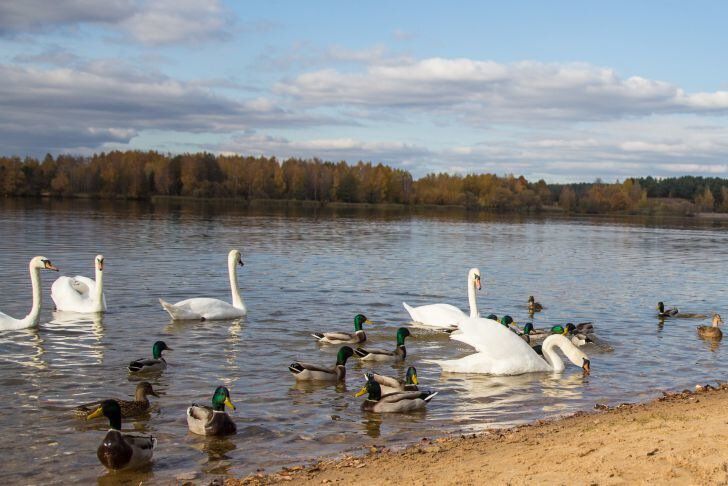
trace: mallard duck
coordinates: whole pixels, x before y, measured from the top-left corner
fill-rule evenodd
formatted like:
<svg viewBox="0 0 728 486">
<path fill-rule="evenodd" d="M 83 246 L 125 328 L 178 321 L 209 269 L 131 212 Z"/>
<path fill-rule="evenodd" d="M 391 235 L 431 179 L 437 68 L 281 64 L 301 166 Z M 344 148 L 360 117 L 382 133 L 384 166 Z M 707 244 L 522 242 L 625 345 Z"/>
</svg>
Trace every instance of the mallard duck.
<svg viewBox="0 0 728 486">
<path fill-rule="evenodd" d="M 387 394 L 402 391 L 418 391 L 418 380 L 415 367 L 411 366 L 406 371 L 405 381 L 404 381 L 391 377 L 375 373 L 371 373 L 373 378 L 380 385 L 382 394 Z"/>
<path fill-rule="evenodd" d="M 676 316 L 679 312 L 678 308 L 670 309 L 666 309 L 662 301 L 661 301 L 657 303 L 658 316 L 661 317 L 669 317 Z"/>
<path fill-rule="evenodd" d="M 317 339 L 319 343 L 331 344 L 362 343 L 366 341 L 366 336 L 362 328 L 362 324 L 373 324 L 363 314 L 357 314 L 354 318 L 354 333 L 340 332 L 316 333 L 312 334 L 313 337 Z"/>
<path fill-rule="evenodd" d="M 159 397 L 149 382 L 143 381 L 136 385 L 134 400 L 116 400 L 120 407 L 121 414 L 122 418 L 126 418 L 136 416 L 147 412 L 150 406 L 150 403 L 147 397 L 149 395 Z M 103 400 L 97 401 L 77 406 L 73 411 L 77 416 L 84 419 L 97 410 L 103 402 Z"/>
<path fill-rule="evenodd" d="M 381 413 L 388 413 L 407 412 L 424 409 L 426 405 L 437 393 L 428 391 L 400 391 L 383 395 L 379 384 L 370 373 L 367 376 L 367 381 L 364 387 L 354 396 L 358 397 L 368 393 L 368 397 L 362 404 L 362 410 L 370 412 Z"/>
<path fill-rule="evenodd" d="M 402 327 L 398 329 L 396 336 L 397 346 L 393 351 L 377 349 L 366 349 L 358 347 L 354 352 L 362 361 L 403 361 L 406 357 L 405 338 L 411 335 L 407 328 Z"/>
<path fill-rule="evenodd" d="M 589 343 L 596 343 L 596 338 L 593 332 L 594 328 L 592 322 L 584 322 L 576 325 L 572 323 L 567 323 L 563 328 L 563 334 L 571 338 L 572 343 L 579 347 Z"/>
<path fill-rule="evenodd" d="M 722 339 L 722 332 L 719 326 L 723 321 L 720 315 L 716 313 L 713 315 L 712 322 L 712 326 L 697 326 L 697 331 L 700 336 L 705 338 L 714 339 Z"/>
<path fill-rule="evenodd" d="M 141 359 L 133 361 L 128 365 L 128 371 L 138 373 L 145 372 L 160 371 L 166 369 L 167 365 L 166 361 L 162 356 L 162 351 L 167 350 L 173 350 L 169 348 L 164 341 L 156 341 L 153 346 L 153 358 L 149 359 Z"/>
<path fill-rule="evenodd" d="M 114 400 L 105 400 L 94 412 L 87 416 L 87 420 L 104 415 L 109 419 L 110 428 L 97 450 L 97 456 L 102 464 L 110 470 L 132 469 L 144 465 L 151 460 L 156 443 L 156 439 L 151 436 L 144 436 L 121 433 L 121 408 L 118 402 Z"/>
<path fill-rule="evenodd" d="M 187 410 L 187 422 L 190 431 L 196 434 L 211 436 L 218 436 L 235 434 L 237 429 L 235 423 L 225 411 L 224 407 L 227 405 L 232 411 L 236 409 L 230 398 L 229 389 L 223 386 L 218 386 L 216 389 L 212 398 L 212 407 L 198 405 L 193 403 Z"/>
<path fill-rule="evenodd" d="M 539 303 L 535 301 L 534 296 L 529 296 L 528 301 L 528 308 L 530 312 L 539 312 L 543 310 L 543 306 Z"/>
<path fill-rule="evenodd" d="M 514 323 L 514 321 L 511 316 L 507 315 L 504 315 L 500 320 L 499 322 L 504 326 L 508 328 L 510 327 L 510 325 Z"/>
<path fill-rule="evenodd" d="M 498 319 L 497 315 L 491 313 L 485 318 L 493 320 L 498 321 Z"/>
<path fill-rule="evenodd" d="M 351 347 L 347 346 L 343 346 L 338 350 L 336 365 L 332 367 L 328 367 L 300 362 L 295 362 L 289 365 L 288 369 L 294 376 L 297 381 L 323 381 L 340 382 L 345 379 L 346 371 L 345 365 L 347 361 L 354 353 Z"/>
</svg>

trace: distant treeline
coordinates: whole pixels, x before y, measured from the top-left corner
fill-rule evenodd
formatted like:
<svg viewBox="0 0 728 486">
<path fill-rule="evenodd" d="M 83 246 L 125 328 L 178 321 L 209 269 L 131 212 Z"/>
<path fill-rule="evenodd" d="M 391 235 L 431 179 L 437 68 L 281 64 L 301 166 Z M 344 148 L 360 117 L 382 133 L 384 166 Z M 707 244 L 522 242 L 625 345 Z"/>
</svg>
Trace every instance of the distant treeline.
<svg viewBox="0 0 728 486">
<path fill-rule="evenodd" d="M 79 196 L 145 199 L 155 196 L 172 196 L 302 200 L 326 202 L 456 205 L 474 209 L 489 209 L 503 211 L 525 211 L 558 206 L 566 211 L 598 213 L 615 211 L 640 212 L 662 211 L 686 213 L 701 211 L 728 211 L 728 179 L 695 177 L 690 176 L 664 179 L 642 178 L 613 183 L 546 184 L 543 180 L 529 182 L 523 177 L 476 174 L 466 175 L 430 174 L 415 181 L 408 171 L 380 164 L 335 162 L 292 158 L 280 161 L 275 158 L 199 153 L 173 156 L 152 151 L 112 151 L 91 156 L 47 155 L 42 161 L 32 158 L 0 157 L 0 194 L 4 196 Z"/>
</svg>

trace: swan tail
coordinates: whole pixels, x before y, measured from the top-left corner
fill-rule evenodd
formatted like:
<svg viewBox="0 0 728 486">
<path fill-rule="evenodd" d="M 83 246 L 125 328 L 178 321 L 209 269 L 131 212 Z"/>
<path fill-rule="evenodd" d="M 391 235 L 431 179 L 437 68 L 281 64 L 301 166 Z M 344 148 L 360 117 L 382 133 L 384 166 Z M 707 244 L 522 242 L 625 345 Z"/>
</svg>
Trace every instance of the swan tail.
<svg viewBox="0 0 728 486">
<path fill-rule="evenodd" d="M 166 312 L 170 315 L 173 320 L 183 320 L 200 319 L 205 320 L 201 316 L 179 308 L 159 298 L 160 303 Z"/>
<path fill-rule="evenodd" d="M 405 302 L 402 303 L 405 309 L 409 314 L 413 321 L 417 321 L 415 314 L 416 312 L 414 308 L 410 306 Z"/>
</svg>

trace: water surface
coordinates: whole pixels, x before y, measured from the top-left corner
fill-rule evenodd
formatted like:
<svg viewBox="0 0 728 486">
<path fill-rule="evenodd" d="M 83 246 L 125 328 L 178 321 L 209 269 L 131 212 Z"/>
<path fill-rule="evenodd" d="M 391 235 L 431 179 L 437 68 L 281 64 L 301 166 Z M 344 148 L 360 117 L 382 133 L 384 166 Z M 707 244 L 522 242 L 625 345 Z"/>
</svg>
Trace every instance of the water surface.
<svg viewBox="0 0 728 486">
<path fill-rule="evenodd" d="M 658 299 L 687 312 L 727 313 L 724 286 L 728 225 L 721 221 L 465 216 L 461 214 L 346 211 L 253 211 L 216 205 L 156 206 L 146 204 L 7 200 L 0 202 L 0 264 L 4 277 L 0 285 L 0 310 L 20 318 L 31 307 L 27 261 L 38 253 L 51 259 L 65 275 L 92 275 L 94 255 L 105 254 L 105 283 L 109 312 L 100 318 L 53 312 L 49 289 L 56 274 L 43 273 L 44 309 L 38 330 L 0 331 L 0 371 L 2 479 L 8 482 L 160 481 L 182 477 L 202 480 L 253 472 L 374 445 L 390 445 L 450 432 L 474 431 L 591 409 L 594 404 L 643 401 L 666 389 L 680 389 L 723 377 L 724 345 L 699 340 L 694 327 L 708 320 L 673 319 L 660 323 L 654 309 Z M 536 327 L 590 320 L 613 351 L 586 348 L 592 360 L 592 375 L 585 378 L 575 366 L 560 374 L 535 374 L 513 377 L 443 374 L 423 358 L 458 358 L 472 350 L 435 332 L 412 329 L 406 365 L 378 365 L 376 371 L 401 376 L 408 363 L 416 366 L 422 385 L 441 391 L 425 412 L 394 416 L 364 415 L 354 394 L 362 384 L 362 373 L 370 368 L 350 359 L 347 386 L 297 385 L 286 368 L 295 359 L 333 365 L 337 348 L 317 345 L 310 332 L 351 329 L 354 314 L 363 313 L 378 324 L 365 328 L 371 345 L 393 348 L 396 328 L 410 324 L 401 302 L 418 305 L 445 301 L 466 309 L 466 274 L 471 265 L 481 268 L 483 289 L 478 296 L 481 313 L 511 314 L 519 323 L 529 319 L 525 302 L 532 293 L 547 308 L 533 317 Z M 160 395 L 148 417 L 126 422 L 123 428 L 153 433 L 159 441 L 152 466 L 139 472 L 109 475 L 97 461 L 95 450 L 109 425 L 104 421 L 80 422 L 68 411 L 73 405 L 98 398 L 131 396 L 139 378 L 126 373 L 128 361 L 151 354 L 151 344 L 161 338 L 172 348 L 167 371 L 148 377 Z M 157 302 L 160 296 L 171 302 L 198 295 L 230 299 L 225 256 L 230 248 L 241 248 L 246 263 L 238 278 L 250 315 L 235 321 L 172 323 Z M 231 388 L 239 434 L 222 440 L 200 437 L 187 432 L 185 409 L 193 401 L 207 403 L 219 383 Z"/>
</svg>

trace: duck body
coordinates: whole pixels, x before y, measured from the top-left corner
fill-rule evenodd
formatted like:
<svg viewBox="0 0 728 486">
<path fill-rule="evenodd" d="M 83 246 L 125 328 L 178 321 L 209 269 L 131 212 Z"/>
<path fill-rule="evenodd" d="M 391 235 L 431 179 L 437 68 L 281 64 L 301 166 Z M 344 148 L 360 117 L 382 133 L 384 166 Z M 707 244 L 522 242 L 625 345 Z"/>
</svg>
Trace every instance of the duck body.
<svg viewBox="0 0 728 486">
<path fill-rule="evenodd" d="M 368 398 L 363 402 L 361 407 L 363 411 L 378 413 L 405 413 L 424 409 L 426 405 L 437 393 L 428 391 L 399 391 L 383 395 L 381 387 L 377 381 L 373 378 L 372 374 L 367 374 L 367 384 L 355 395 L 358 397 L 368 392 Z"/>
<path fill-rule="evenodd" d="M 717 340 L 722 339 L 723 333 L 719 326 L 723 321 L 720 315 L 714 313 L 711 326 L 697 326 L 697 331 L 700 336 L 704 338 Z"/>
<path fill-rule="evenodd" d="M 124 470 L 137 468 L 151 461 L 157 441 L 154 437 L 150 436 L 131 434 L 121 432 L 121 412 L 119 404 L 114 400 L 105 400 L 87 419 L 92 419 L 102 415 L 106 416 L 109 420 L 111 427 L 97 449 L 97 457 L 104 466 L 111 470 Z"/>
<path fill-rule="evenodd" d="M 223 386 L 219 386 L 215 391 L 212 401 L 212 407 L 193 404 L 187 409 L 187 421 L 189 430 L 195 434 L 209 436 L 221 436 L 234 434 L 238 431 L 236 425 L 230 416 L 225 412 L 224 407 L 227 406 L 234 410 L 235 408 L 230 399 L 229 390 Z"/>
<path fill-rule="evenodd" d="M 291 373 L 297 381 L 311 381 L 340 382 L 344 381 L 346 376 L 346 362 L 355 352 L 348 346 L 342 346 L 337 355 L 337 363 L 333 366 L 329 367 L 303 362 L 293 362 L 288 368 Z"/>
<path fill-rule="evenodd" d="M 366 349 L 359 347 L 354 350 L 354 352 L 360 360 L 365 361 L 387 362 L 396 361 L 404 361 L 407 354 L 406 348 L 404 342 L 406 337 L 410 335 L 409 329 L 403 328 L 399 328 L 397 332 L 397 347 L 393 350 L 374 349 L 372 348 Z"/>
<path fill-rule="evenodd" d="M 657 306 L 658 313 L 658 317 L 664 318 L 678 316 L 676 315 L 680 312 L 678 308 L 671 309 L 667 308 L 664 307 L 664 303 L 660 301 Z"/>
<path fill-rule="evenodd" d="M 413 321 L 427 327 L 431 327 L 441 329 L 455 329 L 459 321 L 469 317 L 466 313 L 453 305 L 442 303 L 413 307 L 404 302 L 403 305 Z M 475 291 L 481 289 L 481 284 L 480 271 L 476 268 L 471 268 L 468 273 L 468 297 L 470 308 L 470 317 L 474 317 L 479 316 Z"/>
<path fill-rule="evenodd" d="M 154 343 L 153 350 L 153 358 L 141 359 L 130 362 L 128 366 L 128 370 L 133 373 L 137 373 L 158 372 L 166 369 L 167 365 L 166 361 L 162 356 L 162 351 L 167 350 L 172 350 L 162 341 L 158 341 Z"/>
<path fill-rule="evenodd" d="M 165 311 L 170 315 L 173 320 L 221 320 L 238 318 L 247 315 L 247 309 L 241 297 L 237 282 L 237 265 L 244 266 L 240 252 L 236 250 L 231 250 L 228 255 L 228 269 L 232 298 L 232 304 L 218 299 L 201 297 L 186 299 L 172 304 L 160 298 L 160 303 Z"/>
<path fill-rule="evenodd" d="M 51 288 L 51 296 L 57 310 L 81 313 L 87 313 L 106 312 L 107 308 L 105 296 L 103 292 L 103 277 L 104 259 L 103 255 L 97 255 L 94 262 L 95 266 L 95 280 L 82 276 L 78 276 L 72 277 L 62 276 L 55 280 Z"/>
<path fill-rule="evenodd" d="M 530 313 L 539 312 L 543 310 L 543 305 L 537 302 L 536 302 L 533 296 L 529 296 L 528 303 L 528 309 Z"/>
<path fill-rule="evenodd" d="M 134 400 L 116 400 L 120 408 L 122 418 L 128 418 L 144 414 L 150 409 L 150 402 L 146 395 L 158 396 L 154 391 L 151 384 L 147 382 L 140 382 L 137 386 Z M 105 400 L 101 400 L 80 405 L 74 408 L 74 413 L 80 418 L 87 419 L 89 415 L 98 409 Z"/>
<path fill-rule="evenodd" d="M 321 344 L 359 344 L 366 341 L 366 335 L 361 326 L 366 323 L 372 324 L 364 315 L 358 314 L 354 319 L 355 330 L 353 333 L 341 332 L 333 332 L 315 333 L 311 335 Z"/>
</svg>

